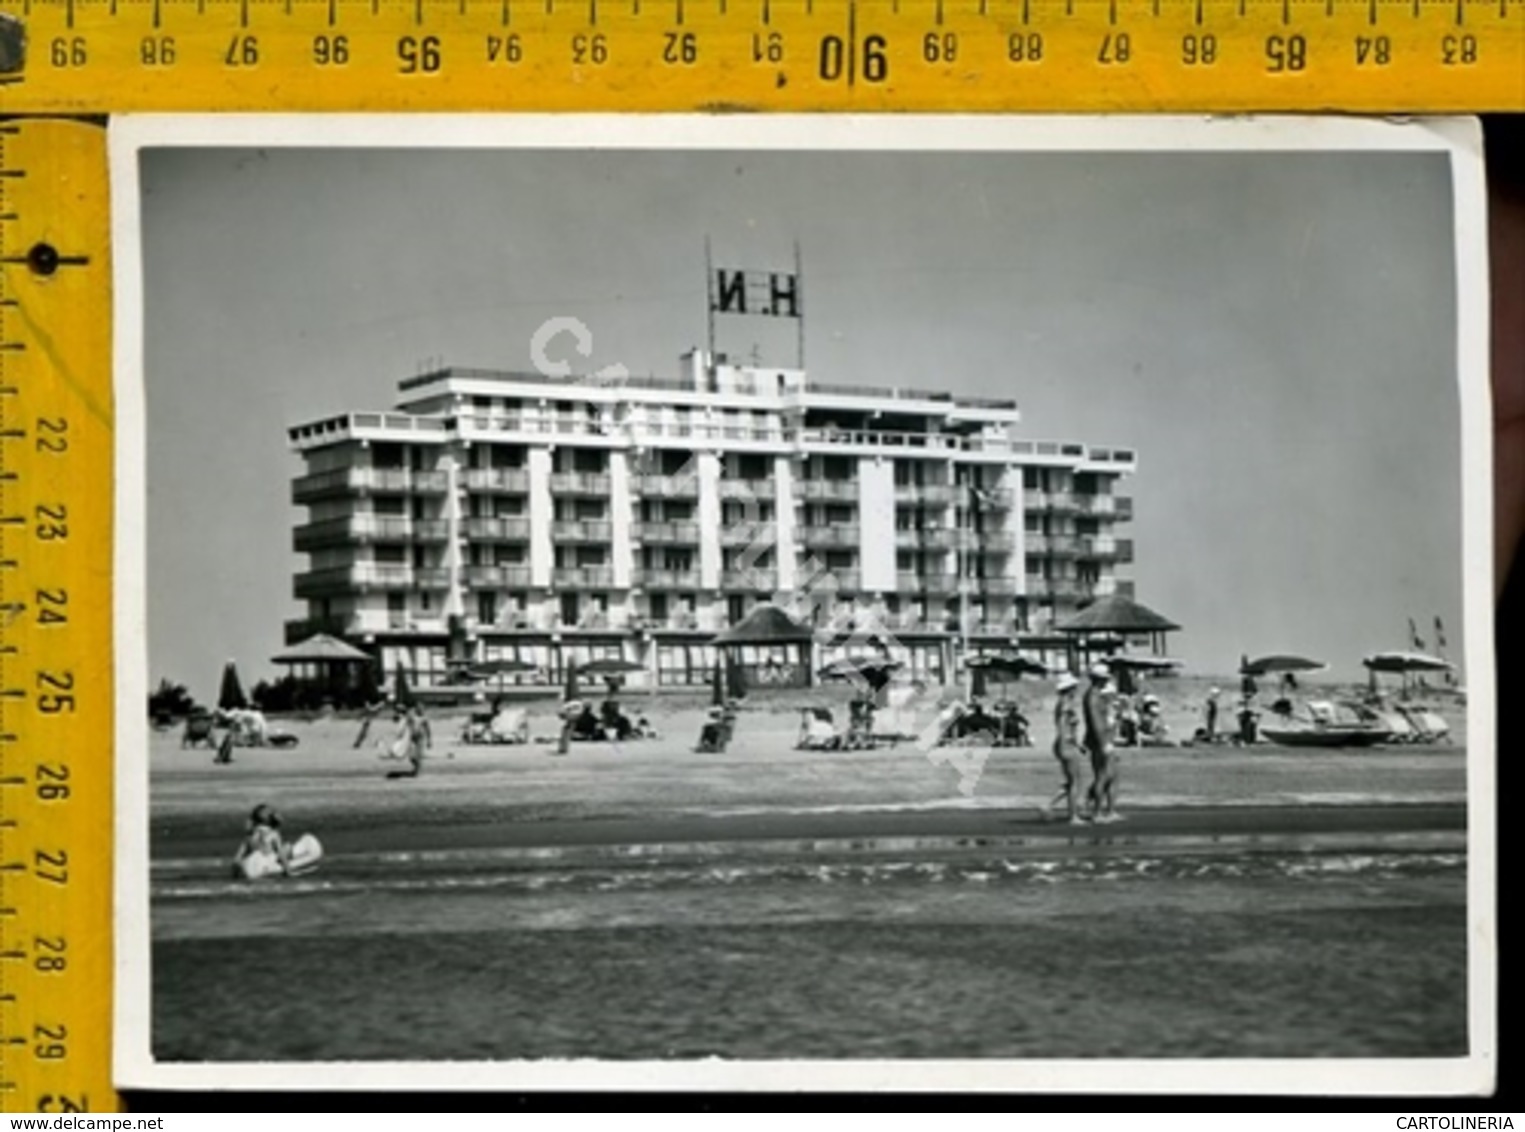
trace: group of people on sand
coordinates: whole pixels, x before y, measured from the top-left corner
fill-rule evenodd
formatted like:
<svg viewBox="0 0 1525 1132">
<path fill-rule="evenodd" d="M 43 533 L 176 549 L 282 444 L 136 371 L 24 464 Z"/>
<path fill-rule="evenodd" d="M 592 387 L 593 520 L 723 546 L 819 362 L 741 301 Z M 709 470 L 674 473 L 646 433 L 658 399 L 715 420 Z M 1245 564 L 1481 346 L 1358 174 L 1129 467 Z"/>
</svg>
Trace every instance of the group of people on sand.
<svg viewBox="0 0 1525 1132">
<path fill-rule="evenodd" d="M 957 700 L 945 707 L 938 722 L 942 742 L 976 738 L 993 746 L 1025 747 L 1031 745 L 1029 720 L 1014 701 L 1003 701 L 988 705 L 983 697 L 974 694 L 967 701 Z"/>
<path fill-rule="evenodd" d="M 559 714 L 562 723 L 554 752 L 559 755 L 569 754 L 572 741 L 598 741 L 621 742 L 635 739 L 656 737 L 656 732 L 646 717 L 642 716 L 632 719 L 623 710 L 612 694 L 601 703 L 596 711 L 590 702 L 576 699 L 564 701 Z"/>
<path fill-rule="evenodd" d="M 1109 823 L 1121 820 L 1116 804 L 1121 767 L 1116 741 L 1115 692 L 1111 685 L 1111 672 L 1105 664 L 1099 663 L 1090 668 L 1088 684 L 1082 693 L 1079 680 L 1069 672 L 1060 676 L 1055 687 L 1058 694 L 1053 714 L 1055 730 L 1053 750 L 1063 776 L 1063 785 L 1043 809 L 1047 816 L 1063 801 L 1068 821 L 1076 825 L 1084 822 Z M 1087 763 L 1092 777 L 1082 799 L 1082 784 Z"/>
</svg>

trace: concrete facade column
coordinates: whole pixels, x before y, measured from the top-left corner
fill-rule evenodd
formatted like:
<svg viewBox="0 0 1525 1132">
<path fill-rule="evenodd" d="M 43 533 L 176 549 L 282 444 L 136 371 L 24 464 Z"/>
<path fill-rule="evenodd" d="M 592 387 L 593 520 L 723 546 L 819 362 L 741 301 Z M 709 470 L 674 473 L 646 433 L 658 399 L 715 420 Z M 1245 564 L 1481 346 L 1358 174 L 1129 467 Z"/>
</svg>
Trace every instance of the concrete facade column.
<svg viewBox="0 0 1525 1132">
<path fill-rule="evenodd" d="M 632 537 L 633 515 L 632 485 L 630 476 L 628 455 L 621 451 L 612 451 L 609 456 L 610 492 L 609 508 L 611 528 L 611 563 L 614 588 L 627 589 L 633 584 L 634 550 Z"/>
<path fill-rule="evenodd" d="M 699 526 L 700 544 L 699 562 L 700 586 L 707 591 L 719 589 L 722 561 L 720 541 L 721 511 L 719 492 L 720 464 L 719 456 L 712 452 L 698 452 L 695 457 L 697 467 L 699 491 L 696 512 Z"/>
<path fill-rule="evenodd" d="M 1027 596 L 1025 489 L 1023 471 L 1020 465 L 1010 464 L 1005 469 L 1003 483 L 1011 498 L 1011 539 L 1015 593 L 1019 597 Z"/>
<path fill-rule="evenodd" d="M 798 545 L 796 523 L 794 470 L 792 458 L 787 455 L 778 455 L 774 459 L 775 499 L 774 503 L 775 525 L 775 556 L 778 592 L 793 593 L 797 585 L 797 567 Z"/>
<path fill-rule="evenodd" d="M 894 464 L 891 460 L 880 457 L 861 457 L 858 462 L 858 484 L 859 566 L 862 592 L 894 592 L 896 588 L 895 512 Z"/>
<path fill-rule="evenodd" d="M 552 452 L 549 448 L 531 447 L 527 454 L 527 467 L 529 483 L 528 508 L 530 543 L 530 573 L 531 585 L 538 588 L 548 587 L 551 583 L 554 552 L 552 536 L 554 507 L 550 486 L 552 463 Z"/>
</svg>

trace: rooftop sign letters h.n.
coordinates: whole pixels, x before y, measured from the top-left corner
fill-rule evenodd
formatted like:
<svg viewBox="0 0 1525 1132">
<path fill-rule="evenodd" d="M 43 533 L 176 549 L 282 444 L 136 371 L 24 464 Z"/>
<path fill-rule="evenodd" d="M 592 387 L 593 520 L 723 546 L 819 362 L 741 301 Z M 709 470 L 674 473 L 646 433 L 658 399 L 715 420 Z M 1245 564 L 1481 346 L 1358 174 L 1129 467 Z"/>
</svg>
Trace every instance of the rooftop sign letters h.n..
<svg viewBox="0 0 1525 1132">
<path fill-rule="evenodd" d="M 802 291 L 799 274 L 715 268 L 712 275 L 710 301 L 712 313 L 797 318 L 802 318 Z"/>
</svg>

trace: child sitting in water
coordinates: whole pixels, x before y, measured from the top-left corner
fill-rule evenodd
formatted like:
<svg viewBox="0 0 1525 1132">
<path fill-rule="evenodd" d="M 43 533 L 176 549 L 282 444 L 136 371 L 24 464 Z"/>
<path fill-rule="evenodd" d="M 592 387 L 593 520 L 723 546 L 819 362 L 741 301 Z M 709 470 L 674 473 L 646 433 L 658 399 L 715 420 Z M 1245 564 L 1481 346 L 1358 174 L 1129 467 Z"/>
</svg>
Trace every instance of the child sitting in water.
<svg viewBox="0 0 1525 1132">
<path fill-rule="evenodd" d="M 298 875 L 315 867 L 322 851 L 317 839 L 306 834 L 289 846 L 280 833 L 280 818 L 271 806 L 262 803 L 254 807 L 249 819 L 247 832 L 235 855 L 233 871 L 235 878 L 253 880 L 276 875 Z"/>
</svg>

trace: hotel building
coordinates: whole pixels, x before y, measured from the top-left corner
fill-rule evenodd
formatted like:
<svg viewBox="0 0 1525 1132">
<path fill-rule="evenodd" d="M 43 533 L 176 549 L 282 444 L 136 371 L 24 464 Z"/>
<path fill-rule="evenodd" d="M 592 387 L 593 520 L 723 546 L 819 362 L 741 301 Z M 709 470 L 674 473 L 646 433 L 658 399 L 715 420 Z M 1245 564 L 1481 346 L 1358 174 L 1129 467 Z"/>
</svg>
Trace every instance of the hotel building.
<svg viewBox="0 0 1525 1132">
<path fill-rule="evenodd" d="M 1132 501 L 1117 489 L 1136 464 L 1131 450 L 1022 438 L 1016 403 L 933 391 L 819 383 L 797 369 L 736 365 L 696 350 L 682 357 L 682 378 L 581 379 L 449 367 L 403 381 L 395 411 L 349 413 L 290 428 L 290 443 L 305 465 L 292 484 L 292 501 L 308 511 L 293 538 L 310 563 L 294 580 L 309 616 L 285 626 L 288 643 L 325 630 L 378 654 L 389 673 L 401 664 L 424 687 L 441 682 L 452 660 L 525 659 L 543 668 L 540 679 L 560 681 L 567 664 L 610 655 L 634 661 L 662 685 L 705 683 L 714 664 L 709 638 L 762 602 L 775 600 L 843 637 L 873 624 L 917 675 L 936 681 L 955 679 L 962 652 L 1052 643 L 1051 626 L 1096 596 L 1132 590 L 1116 571 L 1132 560 L 1132 543 L 1116 534 L 1131 519 Z M 750 648 L 742 660 L 752 679 L 783 679 L 785 654 Z"/>
</svg>

